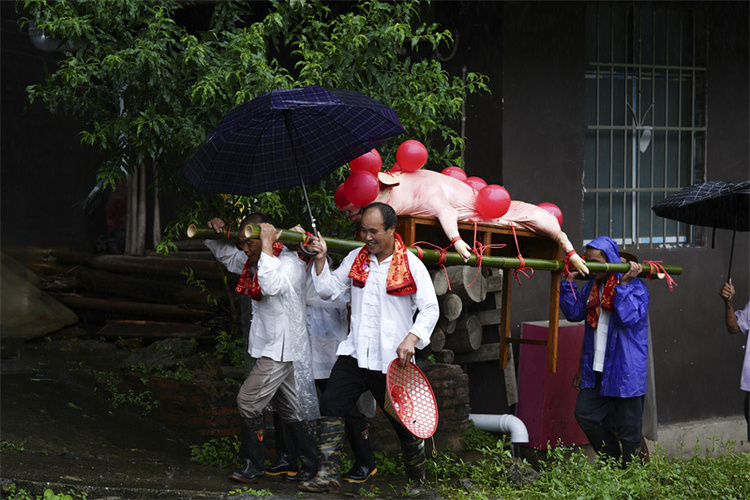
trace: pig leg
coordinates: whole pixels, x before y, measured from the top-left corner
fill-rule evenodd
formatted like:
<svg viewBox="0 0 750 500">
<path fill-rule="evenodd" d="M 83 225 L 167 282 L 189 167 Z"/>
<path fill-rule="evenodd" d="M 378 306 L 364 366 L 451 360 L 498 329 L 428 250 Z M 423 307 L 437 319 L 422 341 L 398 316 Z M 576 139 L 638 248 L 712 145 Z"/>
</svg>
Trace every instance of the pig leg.
<svg viewBox="0 0 750 500">
<path fill-rule="evenodd" d="M 460 237 L 457 224 L 458 211 L 451 207 L 447 207 L 440 210 L 440 211 L 436 216 L 446 236 L 451 240 L 456 251 L 464 261 L 467 261 L 471 255 L 471 247 L 464 241 Z"/>
</svg>

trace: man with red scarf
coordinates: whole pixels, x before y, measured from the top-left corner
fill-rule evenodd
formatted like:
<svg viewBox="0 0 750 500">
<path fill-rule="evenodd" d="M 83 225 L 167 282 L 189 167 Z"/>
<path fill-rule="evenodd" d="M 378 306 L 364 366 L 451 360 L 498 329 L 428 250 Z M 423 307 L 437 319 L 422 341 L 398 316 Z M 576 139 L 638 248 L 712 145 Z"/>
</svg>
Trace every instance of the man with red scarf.
<svg viewBox="0 0 750 500">
<path fill-rule="evenodd" d="M 321 400 L 321 417 L 318 427 L 318 473 L 312 480 L 300 483 L 299 490 L 313 492 L 333 491 L 340 488 L 341 448 L 344 437 L 344 417 L 347 411 L 365 391 L 370 390 L 380 407 L 384 409 L 387 370 L 390 362 L 397 358 L 401 367 L 410 362 L 416 349 L 426 347 L 439 315 L 439 307 L 430 275 L 422 262 L 408 250 L 396 231 L 397 215 L 391 206 L 381 203 L 372 203 L 363 209 L 360 234 L 365 246 L 349 253 L 336 270 L 331 271 L 326 260 L 327 246 L 322 237 L 314 239 L 308 248 L 318 253 L 314 256 L 313 284 L 320 297 L 329 301 L 351 293 L 351 319 L 348 337 L 338 345 L 336 361 Z M 400 441 L 412 493 L 421 492 L 425 478 L 426 460 L 423 441 L 413 435 L 385 411 Z"/>
<path fill-rule="evenodd" d="M 278 240 L 280 233 L 262 213 L 249 214 L 239 225 L 238 234 L 249 224 L 258 225 L 260 229 L 259 239 L 206 240 L 205 244 L 230 272 L 241 273 L 236 292 L 252 297 L 252 322 L 250 327 L 248 352 L 256 361 L 250 373 L 240 388 L 236 399 L 241 417 L 240 438 L 240 455 L 244 462 L 244 469 L 230 474 L 230 479 L 245 483 L 258 483 L 265 474 L 264 463 L 265 407 L 271 402 L 282 420 L 288 424 L 302 467 L 295 477 L 299 480 L 312 479 L 317 469 L 315 442 L 315 419 L 318 415 L 312 376 L 298 378 L 299 369 L 310 355 L 305 316 L 306 272 L 304 263 Z M 215 217 L 207 224 L 218 233 L 222 232 L 226 223 Z M 305 397 L 304 379 L 309 383 L 311 397 Z M 317 412 L 312 419 L 304 417 L 311 407 Z"/>
<path fill-rule="evenodd" d="M 649 293 L 645 285 L 638 276 L 642 271 L 639 263 L 631 260 L 627 273 L 591 272 L 591 278 L 579 292 L 574 281 L 561 284 L 560 307 L 567 320 L 574 322 L 586 320 L 579 373 L 573 383 L 580 391 L 576 402 L 575 417 L 596 452 L 623 461 L 624 466 L 640 453 L 642 424 L 643 398 L 647 390 L 648 344 L 648 315 Z M 591 241 L 586 248 L 585 258 L 587 262 L 622 263 L 617 243 L 608 237 L 601 236 Z"/>
</svg>

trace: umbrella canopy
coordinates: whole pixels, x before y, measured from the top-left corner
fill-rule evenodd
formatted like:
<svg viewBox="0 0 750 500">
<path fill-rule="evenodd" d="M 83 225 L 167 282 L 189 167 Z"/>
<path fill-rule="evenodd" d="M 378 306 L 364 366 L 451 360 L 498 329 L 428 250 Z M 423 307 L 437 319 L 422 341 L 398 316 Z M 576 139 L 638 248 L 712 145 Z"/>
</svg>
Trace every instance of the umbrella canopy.
<svg viewBox="0 0 750 500">
<path fill-rule="evenodd" d="M 710 181 L 684 188 L 666 198 L 652 207 L 653 212 L 659 216 L 690 224 L 740 231 L 750 231 L 750 181 L 738 183 L 729 183 L 721 181 Z"/>
<path fill-rule="evenodd" d="M 231 110 L 219 123 L 210 137 L 198 151 L 180 170 L 198 191 L 244 195 L 251 195 L 317 181 L 336 169 L 370 150 L 383 141 L 404 131 L 394 110 L 378 101 L 351 90 L 339 89 L 329 90 L 315 85 L 301 88 L 274 90 Z"/>
<path fill-rule="evenodd" d="M 671 195 L 652 207 L 653 212 L 659 216 L 690 224 L 732 230 L 733 234 L 728 275 L 728 279 L 731 275 L 731 265 L 734 243 L 734 238 L 736 231 L 750 231 L 750 180 L 738 183 L 729 183 L 721 181 L 712 181 L 687 187 Z"/>
</svg>

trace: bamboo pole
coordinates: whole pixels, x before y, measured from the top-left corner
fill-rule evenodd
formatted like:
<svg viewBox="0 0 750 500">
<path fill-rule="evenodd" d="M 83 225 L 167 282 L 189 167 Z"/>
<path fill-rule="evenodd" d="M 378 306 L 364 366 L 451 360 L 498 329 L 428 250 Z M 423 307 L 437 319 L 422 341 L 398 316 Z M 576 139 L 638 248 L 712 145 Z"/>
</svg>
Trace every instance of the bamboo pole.
<svg viewBox="0 0 750 500">
<path fill-rule="evenodd" d="M 487 267 L 516 269 L 521 267 L 521 262 L 519 258 L 494 256 L 482 256 L 480 265 Z M 564 261 L 547 259 L 524 258 L 525 268 L 550 271 L 562 271 L 565 265 Z M 348 240 L 326 237 L 324 239 L 330 252 L 337 253 L 347 253 L 364 245 L 361 241 Z M 629 263 L 609 263 L 585 262 L 591 272 L 627 272 L 630 268 Z M 445 252 L 442 264 L 446 265 L 468 265 L 473 266 L 477 264 L 478 257 L 472 254 L 466 262 L 457 252 Z M 220 234 L 209 228 L 198 228 L 192 224 L 188 227 L 187 234 L 189 238 L 227 238 L 226 234 Z M 297 244 L 305 242 L 307 235 L 296 231 L 286 230 L 281 230 L 280 241 L 287 244 Z M 440 262 L 441 252 L 431 249 L 422 249 L 421 260 L 426 264 L 435 264 Z M 682 275 L 682 266 L 664 265 L 660 267 L 654 265 L 653 274 L 662 273 L 661 268 L 671 275 Z M 247 225 L 242 233 L 247 238 L 259 238 L 259 227 L 254 225 Z M 644 275 L 652 272 L 652 265 L 641 263 Z M 417 255 L 420 253 L 418 249 L 409 246 L 408 250 Z"/>
</svg>

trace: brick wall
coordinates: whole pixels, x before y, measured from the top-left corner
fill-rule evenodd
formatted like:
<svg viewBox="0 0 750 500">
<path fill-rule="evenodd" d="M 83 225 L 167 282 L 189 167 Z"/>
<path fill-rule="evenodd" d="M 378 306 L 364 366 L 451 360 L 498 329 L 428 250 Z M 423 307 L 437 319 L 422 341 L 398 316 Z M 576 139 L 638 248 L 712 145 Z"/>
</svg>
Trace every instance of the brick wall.
<svg viewBox="0 0 750 500">
<path fill-rule="evenodd" d="M 125 392 L 132 388 L 137 393 L 149 390 L 160 405 L 152 414 L 164 420 L 190 443 L 200 444 L 214 438 L 238 435 L 240 418 L 236 408 L 236 395 L 239 388 L 237 384 L 231 384 L 220 381 L 198 381 L 190 383 L 135 373 L 123 374 L 123 385 L 121 389 Z M 420 366 L 430 382 L 439 408 L 437 430 L 434 436 L 434 445 L 439 451 L 448 448 L 456 452 L 463 450 L 463 434 L 469 424 L 469 392 L 468 377 L 457 364 L 426 364 Z M 379 409 L 370 422 L 371 434 L 375 449 L 393 452 L 400 452 L 396 437 L 388 420 Z M 269 454 L 273 452 L 272 418 L 267 418 L 267 446 Z M 432 441 L 428 439 L 428 446 L 432 447 Z"/>
</svg>

